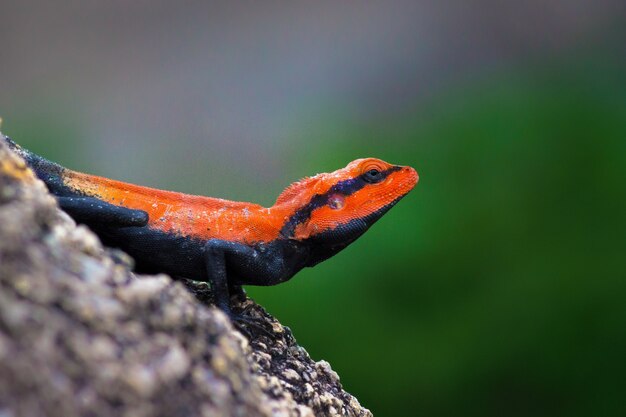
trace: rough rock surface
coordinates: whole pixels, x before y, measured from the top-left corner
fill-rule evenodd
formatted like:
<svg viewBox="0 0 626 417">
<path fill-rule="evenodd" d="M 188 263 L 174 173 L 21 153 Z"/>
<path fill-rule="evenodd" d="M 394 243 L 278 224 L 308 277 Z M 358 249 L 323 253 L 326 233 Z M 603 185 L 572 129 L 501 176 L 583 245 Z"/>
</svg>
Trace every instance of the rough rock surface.
<svg viewBox="0 0 626 417">
<path fill-rule="evenodd" d="M 9 151 L 0 134 L 0 416 L 302 416 L 371 416 L 370 412 L 343 390 L 338 377 L 325 361 L 313 362 L 303 348 L 297 345 L 290 332 L 249 298 L 239 305 L 250 315 L 261 319 L 268 331 L 253 331 L 249 340 L 236 331 L 225 315 L 207 304 L 211 293 L 204 283 L 172 281 L 168 276 L 137 276 L 129 271 L 130 260 L 122 253 L 102 248 L 96 236 L 83 226 L 76 226 L 72 220 L 58 209 L 53 198 L 18 157 Z"/>
</svg>

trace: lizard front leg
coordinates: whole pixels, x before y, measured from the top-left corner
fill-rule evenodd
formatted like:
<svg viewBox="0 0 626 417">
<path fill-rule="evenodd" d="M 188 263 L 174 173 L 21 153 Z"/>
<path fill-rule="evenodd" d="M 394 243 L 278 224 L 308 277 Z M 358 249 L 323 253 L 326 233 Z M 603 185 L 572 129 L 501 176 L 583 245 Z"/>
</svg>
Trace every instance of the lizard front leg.
<svg viewBox="0 0 626 417">
<path fill-rule="evenodd" d="M 255 249 L 240 243 L 224 241 L 225 240 L 212 239 L 207 242 L 204 248 L 204 256 L 208 280 L 211 285 L 214 296 L 214 301 L 216 305 L 232 318 L 235 318 L 230 307 L 230 288 L 234 288 L 238 286 L 228 280 L 227 263 L 239 262 L 241 265 L 254 263 L 258 255 Z"/>
<path fill-rule="evenodd" d="M 209 282 L 211 286 L 215 305 L 226 313 L 240 331 L 251 339 L 252 335 L 248 328 L 244 327 L 243 324 L 254 327 L 268 336 L 271 336 L 271 332 L 263 327 L 261 322 L 257 319 L 246 316 L 240 313 L 234 314 L 230 305 L 230 292 L 231 288 L 243 293 L 243 290 L 239 284 L 229 282 L 228 278 L 227 265 L 235 263 L 240 271 L 251 273 L 255 269 L 253 266 L 258 260 L 259 255 L 256 250 L 250 247 L 239 243 L 214 239 L 207 242 L 204 249 L 205 263 Z"/>
</svg>

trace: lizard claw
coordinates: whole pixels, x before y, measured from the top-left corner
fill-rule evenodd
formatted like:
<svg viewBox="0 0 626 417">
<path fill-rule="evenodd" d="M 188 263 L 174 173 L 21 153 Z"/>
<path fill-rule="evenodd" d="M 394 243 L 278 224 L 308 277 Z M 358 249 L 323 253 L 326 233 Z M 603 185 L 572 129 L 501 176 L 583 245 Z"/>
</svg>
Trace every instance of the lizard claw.
<svg viewBox="0 0 626 417">
<path fill-rule="evenodd" d="M 242 313 L 246 311 L 246 308 L 240 313 L 236 313 L 230 312 L 228 315 L 232 322 L 238 330 L 248 338 L 248 339 L 252 339 L 253 335 L 255 336 L 261 333 L 268 337 L 272 337 L 274 336 L 273 332 L 267 329 L 267 325 L 263 319 L 249 316 Z"/>
</svg>

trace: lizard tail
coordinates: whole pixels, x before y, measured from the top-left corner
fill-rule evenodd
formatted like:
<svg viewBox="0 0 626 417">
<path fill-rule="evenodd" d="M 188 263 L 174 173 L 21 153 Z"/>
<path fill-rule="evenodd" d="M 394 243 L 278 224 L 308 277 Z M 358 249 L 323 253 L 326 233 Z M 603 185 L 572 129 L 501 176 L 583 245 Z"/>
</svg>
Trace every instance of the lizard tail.
<svg viewBox="0 0 626 417">
<path fill-rule="evenodd" d="M 58 184 L 62 182 L 62 179 L 65 168 L 34 153 L 22 147 L 9 138 L 5 136 L 6 143 L 8 144 L 9 148 L 23 158 L 29 167 L 34 171 L 37 176 L 47 184 L 49 188 L 54 188 L 53 184 Z"/>
</svg>

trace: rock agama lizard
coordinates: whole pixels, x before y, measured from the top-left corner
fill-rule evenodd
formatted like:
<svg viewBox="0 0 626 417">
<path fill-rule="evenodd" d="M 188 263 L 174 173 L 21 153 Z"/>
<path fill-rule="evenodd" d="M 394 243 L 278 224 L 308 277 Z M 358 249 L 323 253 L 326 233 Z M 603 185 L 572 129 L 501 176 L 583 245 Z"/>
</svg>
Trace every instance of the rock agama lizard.
<svg viewBox="0 0 626 417">
<path fill-rule="evenodd" d="M 137 270 L 143 272 L 164 272 L 176 277 L 210 282 L 216 305 L 232 318 L 237 319 L 230 307 L 230 294 L 241 290 L 241 285 L 274 285 L 288 280 L 304 267 L 310 267 L 336 254 L 358 238 L 412 189 L 418 181 L 418 173 L 412 167 L 392 165 L 375 158 L 357 159 L 338 171 L 316 175 L 293 183 L 281 193 L 272 207 L 154 189 L 69 170 L 20 147 L 8 139 L 9 145 L 20 154 L 57 199 L 61 208 L 78 222 L 86 224 L 95 231 L 106 245 L 122 249 L 135 259 Z"/>
</svg>

